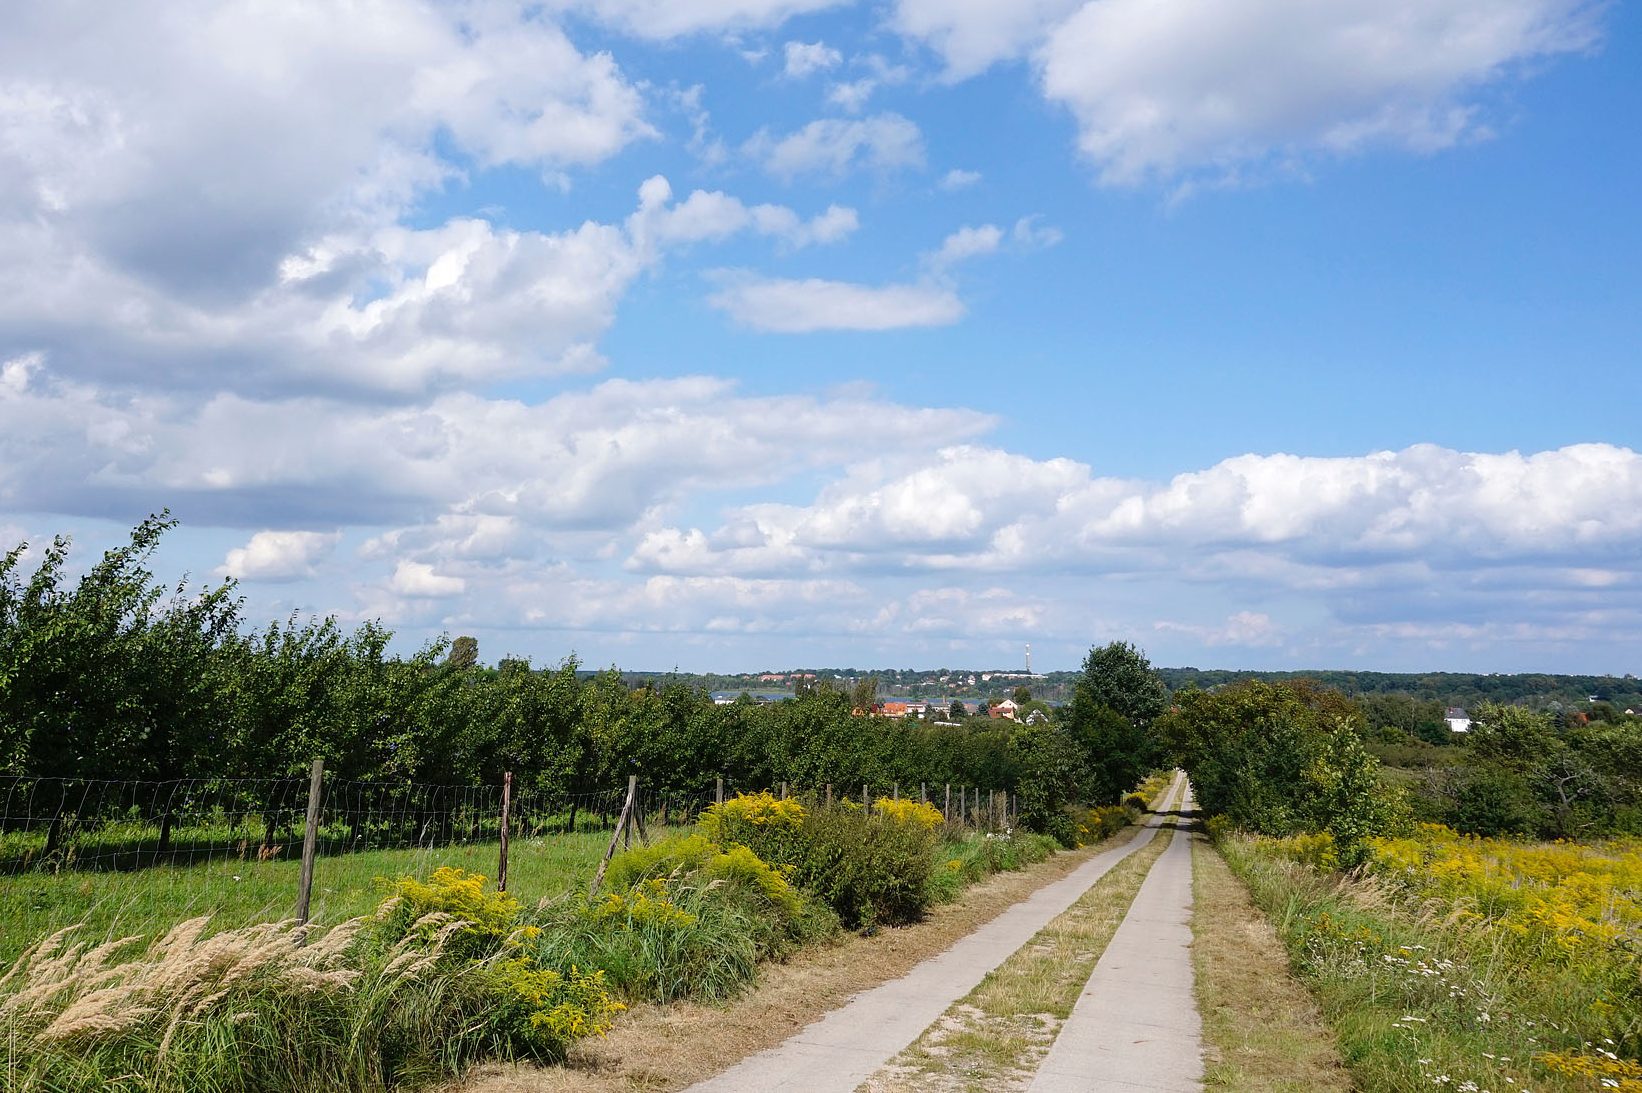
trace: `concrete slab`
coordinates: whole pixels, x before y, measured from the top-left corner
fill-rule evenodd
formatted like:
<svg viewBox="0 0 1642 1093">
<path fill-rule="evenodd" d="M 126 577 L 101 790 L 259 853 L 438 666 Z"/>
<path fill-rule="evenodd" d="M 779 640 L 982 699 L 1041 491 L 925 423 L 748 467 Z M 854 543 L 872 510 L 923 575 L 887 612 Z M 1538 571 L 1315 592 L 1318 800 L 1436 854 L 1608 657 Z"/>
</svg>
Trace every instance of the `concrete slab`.
<svg viewBox="0 0 1642 1093">
<path fill-rule="evenodd" d="M 689 1087 L 686 1093 L 768 1093 L 775 1090 L 802 1090 L 806 1093 L 849 1093 L 910 1044 L 950 1006 L 1072 904 L 1112 867 L 1150 842 L 1165 817 L 1152 816 L 1128 842 L 1099 853 L 1068 876 L 1046 886 L 1004 912 L 939 955 L 921 963 L 903 977 L 857 995 L 774 1048 L 752 1055 L 715 1077 Z M 1174 809 L 1182 798 L 1183 781 L 1179 778 L 1166 794 L 1160 812 Z"/>
<path fill-rule="evenodd" d="M 1191 951 L 1192 935 L 1191 840 L 1188 817 L 1181 820 L 1169 847 L 1156 862 L 1093 972 L 1072 1012 L 1029 1088 L 1029 1093 L 1124 1093 L 1131 1090 L 1195 1093 L 1203 1088 L 1201 1021 L 1196 1005 Z"/>
</svg>

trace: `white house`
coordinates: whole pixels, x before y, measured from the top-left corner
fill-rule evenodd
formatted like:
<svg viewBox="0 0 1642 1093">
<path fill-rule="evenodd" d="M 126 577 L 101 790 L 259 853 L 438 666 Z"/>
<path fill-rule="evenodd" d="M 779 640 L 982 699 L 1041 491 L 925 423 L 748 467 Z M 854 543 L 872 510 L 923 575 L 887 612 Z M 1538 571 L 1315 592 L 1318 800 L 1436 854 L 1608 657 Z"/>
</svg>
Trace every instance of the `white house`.
<svg viewBox="0 0 1642 1093">
<path fill-rule="evenodd" d="M 1461 733 L 1468 732 L 1471 725 L 1471 720 L 1463 708 L 1447 708 L 1445 715 L 1445 720 L 1452 732 Z"/>
</svg>

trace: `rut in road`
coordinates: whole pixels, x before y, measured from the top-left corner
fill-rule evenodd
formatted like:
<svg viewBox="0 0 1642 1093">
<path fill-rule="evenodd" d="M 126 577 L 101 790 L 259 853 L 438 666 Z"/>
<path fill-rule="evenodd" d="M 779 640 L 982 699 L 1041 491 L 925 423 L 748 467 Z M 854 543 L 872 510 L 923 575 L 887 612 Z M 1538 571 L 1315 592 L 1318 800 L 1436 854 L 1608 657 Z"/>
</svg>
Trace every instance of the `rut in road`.
<svg viewBox="0 0 1642 1093">
<path fill-rule="evenodd" d="M 1150 842 L 1171 803 L 1167 803 L 1127 842 L 1100 853 L 1066 877 L 1039 890 L 936 957 L 927 960 L 902 977 L 855 996 L 776 1047 L 751 1056 L 713 1078 L 689 1087 L 688 1093 L 769 1093 L 789 1090 L 810 1093 L 850 1093 L 881 1066 L 908 1046 L 956 1001 L 1066 909 L 1114 865 Z M 1177 777 L 1164 802 L 1181 801 L 1184 777 Z"/>
<path fill-rule="evenodd" d="M 1202 1024 L 1195 997 L 1191 920 L 1193 904 L 1191 846 L 1198 836 L 1190 831 L 1189 786 L 1181 806 L 1176 835 L 1153 867 L 1089 979 L 1073 1011 L 1038 1070 L 1028 1093 L 1131 1093 L 1139 1090 L 1190 1093 L 1203 1089 Z"/>
</svg>

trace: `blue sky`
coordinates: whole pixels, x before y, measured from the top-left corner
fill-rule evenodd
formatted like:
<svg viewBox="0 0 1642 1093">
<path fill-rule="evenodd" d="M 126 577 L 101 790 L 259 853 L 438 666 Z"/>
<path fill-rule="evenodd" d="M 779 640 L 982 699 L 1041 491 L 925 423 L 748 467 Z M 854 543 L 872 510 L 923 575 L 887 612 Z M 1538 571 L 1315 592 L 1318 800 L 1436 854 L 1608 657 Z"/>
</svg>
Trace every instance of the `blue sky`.
<svg viewBox="0 0 1642 1093">
<path fill-rule="evenodd" d="M 86 558 L 163 505 L 181 519 L 157 563 L 163 574 L 239 580 L 251 620 L 308 612 L 384 621 L 410 646 L 442 633 L 477 635 L 486 660 L 509 654 L 646 668 L 749 670 L 806 664 L 1012 664 L 1030 640 L 1038 667 L 1072 667 L 1090 644 L 1124 637 L 1169 665 L 1632 672 L 1642 627 L 1642 283 L 1641 20 L 1634 6 L 1558 0 L 882 0 L 587 0 L 267 5 L 191 2 L 51 5 L 17 15 L 0 46 L 0 535 L 7 544 L 71 532 Z"/>
</svg>

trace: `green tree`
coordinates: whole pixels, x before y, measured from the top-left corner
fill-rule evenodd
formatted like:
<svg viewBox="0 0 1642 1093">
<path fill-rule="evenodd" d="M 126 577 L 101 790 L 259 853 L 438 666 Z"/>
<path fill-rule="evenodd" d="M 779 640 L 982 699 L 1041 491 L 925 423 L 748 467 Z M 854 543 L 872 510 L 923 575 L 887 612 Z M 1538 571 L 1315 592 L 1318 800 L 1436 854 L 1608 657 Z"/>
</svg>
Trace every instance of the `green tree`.
<svg viewBox="0 0 1642 1093">
<path fill-rule="evenodd" d="M 1157 758 L 1151 735 L 1151 724 L 1168 706 L 1167 690 L 1143 654 L 1130 643 L 1116 642 L 1092 649 L 1084 661 L 1066 720 L 1072 736 L 1083 750 L 1088 777 L 1088 797 L 1093 803 L 1114 803 L 1138 783 Z"/>
<path fill-rule="evenodd" d="M 475 667 L 478 663 L 478 642 L 474 637 L 464 635 L 454 638 L 445 662 L 446 666 L 455 669 L 466 669 Z"/>
</svg>

